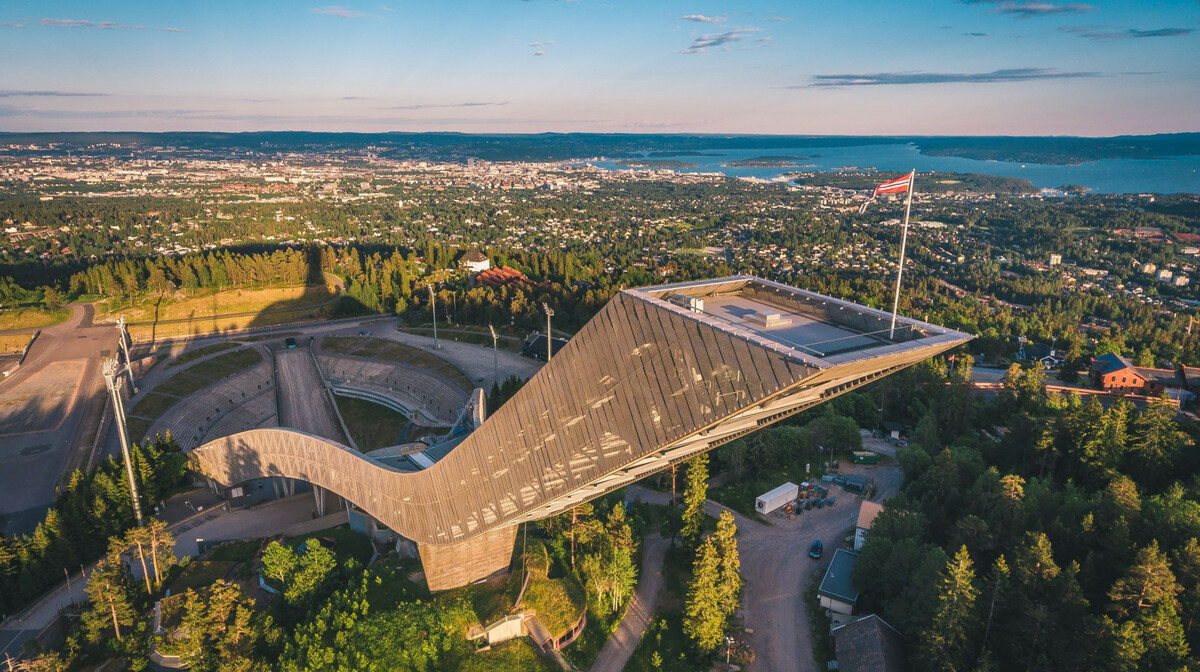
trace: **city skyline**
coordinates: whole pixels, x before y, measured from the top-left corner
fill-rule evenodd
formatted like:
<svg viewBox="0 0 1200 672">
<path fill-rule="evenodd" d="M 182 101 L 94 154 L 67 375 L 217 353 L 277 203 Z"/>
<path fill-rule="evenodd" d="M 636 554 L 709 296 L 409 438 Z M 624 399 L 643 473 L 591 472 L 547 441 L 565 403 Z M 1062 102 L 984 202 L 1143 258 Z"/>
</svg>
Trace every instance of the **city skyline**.
<svg viewBox="0 0 1200 672">
<path fill-rule="evenodd" d="M 844 4 L 697 1 L 639 4 L 534 1 L 497 5 L 482 2 L 429 6 L 398 3 L 162 3 L 10 2 L 0 10 L 0 56 L 11 65 L 0 80 L 0 131 L 119 130 L 261 130 L 535 132 L 659 132 L 896 135 L 1106 135 L 1196 131 L 1193 111 L 1200 102 L 1200 46 L 1196 3 L 1006 2 L 939 0 L 915 8 L 899 3 L 863 2 Z"/>
</svg>

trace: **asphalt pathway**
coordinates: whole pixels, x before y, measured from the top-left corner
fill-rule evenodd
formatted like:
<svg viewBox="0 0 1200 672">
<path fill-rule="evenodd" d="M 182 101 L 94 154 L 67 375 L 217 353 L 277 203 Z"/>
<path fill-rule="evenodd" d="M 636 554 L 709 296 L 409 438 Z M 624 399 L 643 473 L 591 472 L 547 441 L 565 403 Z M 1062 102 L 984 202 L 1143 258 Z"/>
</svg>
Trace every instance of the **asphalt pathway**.
<svg viewBox="0 0 1200 672">
<path fill-rule="evenodd" d="M 11 535 L 31 532 L 53 500 L 55 487 L 66 465 L 74 463 L 72 450 L 89 450 L 90 446 L 77 445 L 87 430 L 83 421 L 89 407 L 104 402 L 105 391 L 100 369 L 102 358 L 111 355 L 118 346 L 117 331 L 113 325 L 92 325 L 93 311 L 92 305 L 70 305 L 72 313 L 67 321 L 43 329 L 31 346 L 22 365 L 0 384 L 0 407 L 22 417 L 22 422 L 33 431 L 10 432 L 0 436 L 0 532 Z M 46 384 L 75 386 L 74 392 L 52 399 L 42 392 Z"/>
<path fill-rule="evenodd" d="M 643 560 L 637 588 L 624 616 L 613 635 L 609 638 L 590 668 L 590 672 L 621 672 L 639 643 L 655 613 L 663 584 L 662 570 L 665 554 L 671 542 L 656 533 L 645 538 L 643 549 Z"/>
</svg>

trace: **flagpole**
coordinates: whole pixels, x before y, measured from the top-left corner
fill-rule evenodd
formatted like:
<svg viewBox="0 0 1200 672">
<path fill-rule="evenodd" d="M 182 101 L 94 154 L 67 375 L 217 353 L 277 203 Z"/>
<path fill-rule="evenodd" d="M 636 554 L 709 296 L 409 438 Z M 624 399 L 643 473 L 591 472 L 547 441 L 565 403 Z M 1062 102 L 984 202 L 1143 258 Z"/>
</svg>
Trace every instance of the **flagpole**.
<svg viewBox="0 0 1200 672">
<path fill-rule="evenodd" d="M 915 168 L 910 174 L 903 226 L 897 277 L 894 296 L 893 309 L 889 334 L 889 340 L 894 339 L 894 333 L 897 314 L 903 268 L 905 257 L 906 243 L 911 207 L 912 195 L 915 185 Z"/>
</svg>

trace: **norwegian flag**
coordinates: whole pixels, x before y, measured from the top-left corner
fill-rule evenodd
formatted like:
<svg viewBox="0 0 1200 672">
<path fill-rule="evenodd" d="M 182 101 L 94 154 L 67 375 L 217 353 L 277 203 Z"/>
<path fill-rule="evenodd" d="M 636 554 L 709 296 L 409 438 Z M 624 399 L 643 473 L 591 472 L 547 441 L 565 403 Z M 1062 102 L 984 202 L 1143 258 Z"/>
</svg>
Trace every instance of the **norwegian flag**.
<svg viewBox="0 0 1200 672">
<path fill-rule="evenodd" d="M 913 171 L 903 177 L 895 180 L 883 183 L 875 188 L 872 198 L 876 198 L 879 194 L 906 192 L 912 184 L 915 172 Z"/>
<path fill-rule="evenodd" d="M 859 212 L 860 215 L 864 214 L 869 204 L 873 202 L 880 194 L 897 193 L 907 192 L 912 186 L 915 174 L 915 170 L 901 178 L 880 184 L 875 189 L 871 197 L 861 205 Z"/>
</svg>

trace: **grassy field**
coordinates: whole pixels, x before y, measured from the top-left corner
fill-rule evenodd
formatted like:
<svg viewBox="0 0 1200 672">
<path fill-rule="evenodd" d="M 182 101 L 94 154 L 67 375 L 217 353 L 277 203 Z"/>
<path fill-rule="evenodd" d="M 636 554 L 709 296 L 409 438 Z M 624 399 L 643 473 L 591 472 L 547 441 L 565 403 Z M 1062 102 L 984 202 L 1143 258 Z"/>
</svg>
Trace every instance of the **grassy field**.
<svg viewBox="0 0 1200 672">
<path fill-rule="evenodd" d="M 108 301 L 97 304 L 98 317 L 115 317 L 123 314 L 129 322 L 147 322 L 171 320 L 193 320 L 240 313 L 258 313 L 268 310 L 293 310 L 312 307 L 330 300 L 334 295 L 323 285 L 230 290 L 201 295 L 187 296 L 180 292 L 165 297 L 158 304 L 158 297 L 150 297 L 132 304 Z"/>
<path fill-rule="evenodd" d="M 372 358 L 406 364 L 431 371 L 448 379 L 467 391 L 472 391 L 474 386 L 470 379 L 460 370 L 452 364 L 433 354 L 405 344 L 391 342 L 381 339 L 355 336 L 339 337 L 330 336 L 323 339 L 321 346 L 326 352 Z"/>
<path fill-rule="evenodd" d="M 130 440 L 134 442 L 141 442 L 142 438 L 146 437 L 153 423 L 152 421 L 136 417 L 127 417 L 127 429 Z"/>
<path fill-rule="evenodd" d="M 175 367 L 183 365 L 212 354 L 235 347 L 235 343 L 226 342 L 213 344 L 183 353 L 168 364 L 167 367 Z"/>
<path fill-rule="evenodd" d="M 188 589 L 198 589 L 207 587 L 217 580 L 226 576 L 237 563 L 232 561 L 193 561 L 190 565 L 171 585 L 172 594 L 182 593 Z"/>
<path fill-rule="evenodd" d="M 294 324 L 329 319 L 329 307 L 311 307 L 283 312 L 233 317 L 203 318 L 188 322 L 153 325 L 136 325 L 129 327 L 130 334 L 138 341 L 147 341 L 183 337 L 198 337 L 220 333 L 240 332 L 252 328 L 261 328 Z"/>
<path fill-rule="evenodd" d="M 129 410 L 129 414 L 154 419 L 158 417 L 179 400 L 158 394 L 151 393 L 141 399 L 136 406 Z"/>
<path fill-rule="evenodd" d="M 387 407 L 363 400 L 335 395 L 338 410 L 350 433 L 361 450 L 365 452 L 401 443 L 402 435 L 410 420 L 403 415 Z"/>
<path fill-rule="evenodd" d="M 22 354 L 25 348 L 31 340 L 31 334 L 0 334 L 0 354 Z"/>
<path fill-rule="evenodd" d="M 368 537 L 347 527 L 335 527 L 292 538 L 287 541 L 288 545 L 296 549 L 308 539 L 316 538 L 327 547 L 332 547 L 339 559 L 354 558 L 364 564 L 369 560 L 373 552 L 372 545 Z"/>
<path fill-rule="evenodd" d="M 209 560 L 245 563 L 252 561 L 265 542 L 261 539 L 251 539 L 249 540 L 231 542 L 224 544 L 213 550 Z"/>
<path fill-rule="evenodd" d="M 71 310 L 64 307 L 54 311 L 38 308 L 20 308 L 0 310 L 0 331 L 22 329 L 34 329 L 53 325 L 64 321 L 70 316 Z"/>
<path fill-rule="evenodd" d="M 493 672 L 519 670 L 523 672 L 551 672 L 561 669 L 548 659 L 540 655 L 527 638 L 517 638 L 475 655 L 463 662 L 458 672 Z"/>
<path fill-rule="evenodd" d="M 260 352 L 252 348 L 242 348 L 213 358 L 195 365 L 188 369 L 188 373 L 199 376 L 205 376 L 215 379 L 220 379 L 254 366 L 262 361 L 262 356 Z"/>
<path fill-rule="evenodd" d="M 213 380 L 205 377 L 192 375 L 185 373 L 180 373 L 160 384 L 155 388 L 155 392 L 167 395 L 172 395 L 181 397 L 185 397 L 211 384 Z"/>
</svg>

